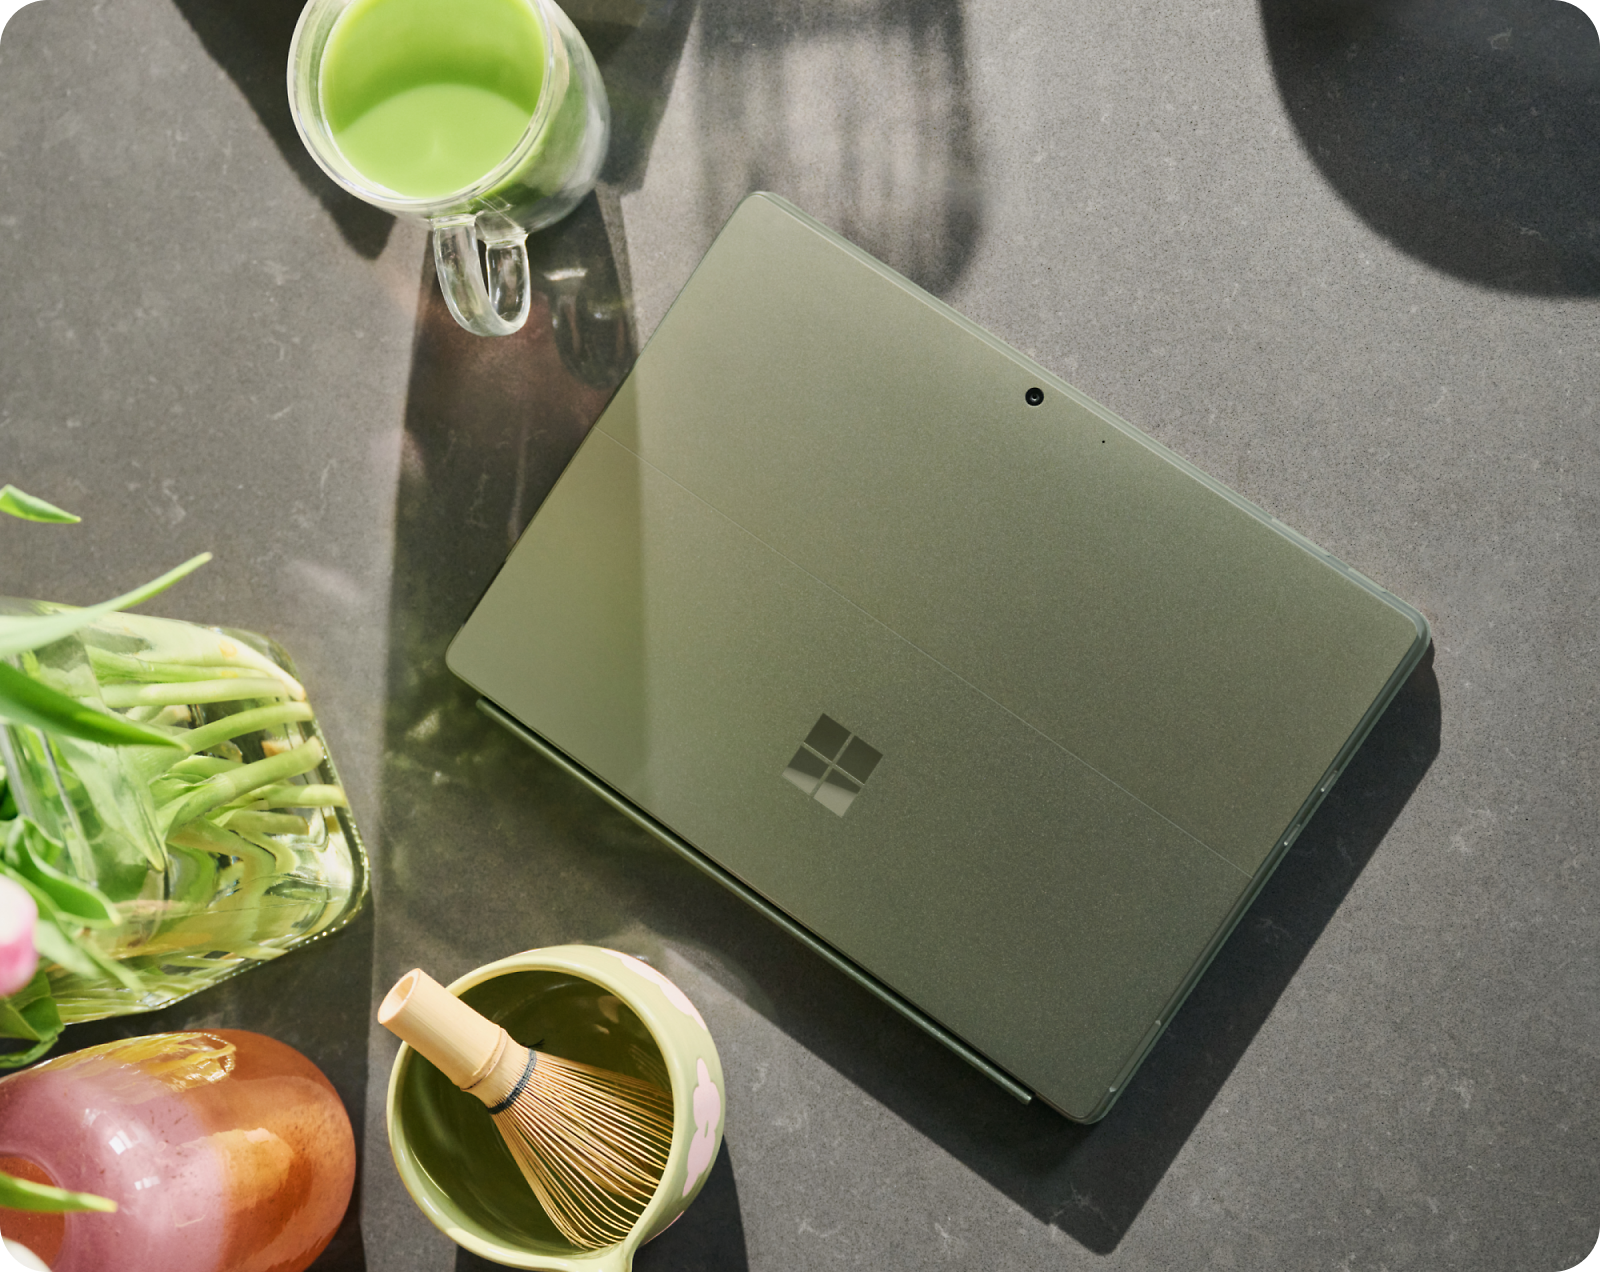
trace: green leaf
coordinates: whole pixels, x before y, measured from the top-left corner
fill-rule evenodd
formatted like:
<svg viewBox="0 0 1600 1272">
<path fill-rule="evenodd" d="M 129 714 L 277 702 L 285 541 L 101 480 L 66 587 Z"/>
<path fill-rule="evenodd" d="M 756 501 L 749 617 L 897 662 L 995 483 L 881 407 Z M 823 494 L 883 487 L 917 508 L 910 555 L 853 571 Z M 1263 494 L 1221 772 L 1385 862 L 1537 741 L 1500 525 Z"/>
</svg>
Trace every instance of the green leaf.
<svg viewBox="0 0 1600 1272">
<path fill-rule="evenodd" d="M 115 1212 L 118 1205 L 110 1199 L 93 1194 L 68 1191 L 19 1179 L 0 1172 L 0 1205 L 13 1209 L 44 1212 L 88 1211 Z"/>
<path fill-rule="evenodd" d="M 207 755 L 192 755 L 173 764 L 164 777 L 171 779 L 196 782 L 217 774 L 234 770 L 241 766 L 241 762 Z"/>
<path fill-rule="evenodd" d="M 310 830 L 308 822 L 299 815 L 237 809 L 222 814 L 215 819 L 217 824 L 245 835 L 260 836 L 278 834 L 309 836 Z"/>
<path fill-rule="evenodd" d="M 50 991 L 45 973 L 40 971 L 35 978 L 43 984 L 43 995 L 22 1007 L 21 1014 L 30 1027 L 38 1034 L 39 1040 L 52 1046 L 63 1029 L 63 1022 L 56 1003 Z"/>
<path fill-rule="evenodd" d="M 278 698 L 286 693 L 285 687 L 276 678 L 227 676 L 213 679 L 172 683 L 144 683 L 116 682 L 104 684 L 101 693 L 107 706 L 122 709 L 138 706 L 184 705 Z"/>
<path fill-rule="evenodd" d="M 41 1041 L 39 1032 L 12 1003 L 9 999 L 0 999 L 0 1037 L 36 1041 Z"/>
<path fill-rule="evenodd" d="M 4 661 L 0 661 L 0 718 L 52 732 L 108 745 L 151 745 L 182 749 L 180 744 L 170 736 L 144 724 L 115 715 L 43 685 Z"/>
<path fill-rule="evenodd" d="M 28 984 L 10 996 L 0 1000 L 0 1036 L 36 1042 L 36 1046 L 0 1054 L 0 1068 L 13 1068 L 30 1063 L 50 1049 L 61 1033 L 63 1024 L 55 1003 L 45 970 L 38 970 Z"/>
<path fill-rule="evenodd" d="M 64 523 L 79 523 L 81 518 L 8 484 L 0 488 L 0 512 L 22 519 L 39 522 Z"/>
<path fill-rule="evenodd" d="M 145 988 L 138 976 L 119 962 L 105 955 L 88 943 L 80 942 L 69 930 L 73 925 L 59 922 L 54 911 L 47 916 L 48 897 L 36 885 L 23 882 L 39 904 L 41 914 L 35 928 L 35 946 L 42 959 L 86 978 L 106 974 L 128 989 L 137 991 Z"/>
<path fill-rule="evenodd" d="M 120 748 L 108 756 L 104 748 L 69 737 L 40 735 L 35 732 L 32 736 L 47 743 L 56 765 L 51 776 L 61 783 L 65 800 L 81 808 L 88 806 L 99 823 L 97 838 L 108 845 L 120 838 L 135 847 L 154 870 L 165 871 L 167 855 L 147 804 L 128 795 L 129 773 L 118 761 L 126 753 L 153 753 L 157 748 L 140 746 Z M 101 867 L 96 864 L 85 833 L 62 834 L 70 850 L 74 872 L 79 879 L 100 879 Z M 128 864 L 118 851 L 118 865 L 106 864 L 114 870 L 126 868 Z M 177 758 L 182 754 L 164 747 L 165 754 Z"/>
<path fill-rule="evenodd" d="M 180 742 L 191 754 L 212 749 L 220 744 L 244 733 L 274 727 L 282 724 L 312 720 L 313 716 L 310 706 L 304 702 L 291 702 L 241 711 L 181 734 Z"/>
<path fill-rule="evenodd" d="M 35 926 L 34 943 L 41 958 L 83 976 L 94 976 L 99 970 L 99 964 L 72 938 L 65 933 L 52 915 L 46 915 L 45 910 L 48 899 L 36 885 L 22 883 L 39 904 L 41 912 Z"/>
<path fill-rule="evenodd" d="M 0 1070 L 20 1068 L 32 1064 L 46 1054 L 52 1047 L 57 1039 L 53 1038 L 43 1039 L 22 1050 L 14 1051 L 0 1052 Z"/>
<path fill-rule="evenodd" d="M 321 808 L 348 807 L 348 800 L 342 786 L 324 784 L 290 784 L 264 786 L 248 794 L 254 805 L 265 808 L 294 807 Z"/>
<path fill-rule="evenodd" d="M 158 819 L 165 830 L 169 831 L 243 796 L 260 786 L 278 783 L 316 768 L 324 758 L 323 746 L 317 738 L 312 738 L 289 750 L 208 778 L 180 798 L 165 804 L 158 810 Z"/>
<path fill-rule="evenodd" d="M 23 877 L 24 884 L 30 882 L 46 892 L 60 911 L 88 926 L 112 926 L 121 920 L 115 904 L 95 887 L 66 875 L 47 864 L 50 856 L 48 848 L 62 849 L 43 830 L 30 820 L 24 819 L 16 843 L 7 846 L 16 857 L 16 869 Z"/>
<path fill-rule="evenodd" d="M 11 995 L 0 999 L 0 1037 L 53 1043 L 61 1031 L 62 1023 L 53 998 L 46 973 L 40 968 L 25 986 Z"/>
<path fill-rule="evenodd" d="M 129 989 L 139 990 L 144 987 L 137 975 L 78 936 L 78 931 L 86 925 L 71 913 L 64 914 L 52 894 L 15 866 L 21 857 L 21 836 L 27 832 L 23 824 L 10 828 L 4 848 L 9 867 L 3 871 L 28 891 L 36 903 L 39 913 L 34 930 L 34 945 L 42 960 L 83 976 L 108 975 Z M 10 1062 L 7 1057 L 0 1060 L 0 1066 Z"/>
<path fill-rule="evenodd" d="M 94 606 L 40 615 L 0 615 L 0 657 L 10 656 L 61 640 L 110 613 L 138 604 L 153 597 L 211 559 L 211 553 L 202 553 L 140 588 Z"/>
</svg>

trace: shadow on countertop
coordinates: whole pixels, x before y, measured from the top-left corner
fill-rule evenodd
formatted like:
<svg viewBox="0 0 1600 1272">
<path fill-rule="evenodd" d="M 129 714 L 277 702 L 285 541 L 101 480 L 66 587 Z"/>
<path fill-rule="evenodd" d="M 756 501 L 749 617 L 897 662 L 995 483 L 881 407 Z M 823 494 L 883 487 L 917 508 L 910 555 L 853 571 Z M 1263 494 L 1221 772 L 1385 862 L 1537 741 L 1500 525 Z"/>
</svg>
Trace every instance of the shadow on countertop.
<svg viewBox="0 0 1600 1272">
<path fill-rule="evenodd" d="M 708 229 L 720 227 L 747 192 L 764 189 L 780 194 L 932 293 L 946 296 L 961 278 L 976 248 L 983 222 L 984 202 L 969 75 L 965 18 L 959 0 L 860 0 L 846 5 L 821 5 L 800 0 L 753 4 L 743 0 L 700 0 L 695 45 L 699 76 L 692 102 L 702 219 Z"/>
<path fill-rule="evenodd" d="M 286 73 L 290 41 L 306 0 L 248 0 L 247 4 L 226 0 L 175 0 L 176 5 L 213 60 L 233 79 L 301 184 L 318 199 L 352 249 L 368 260 L 379 257 L 393 229 L 394 217 L 340 188 L 316 165 L 296 131 L 287 96 Z"/>
<path fill-rule="evenodd" d="M 1280 95 L 1310 157 L 1349 206 L 1399 249 L 1462 280 L 1512 292 L 1557 296 L 1600 295 L 1600 41 L 1588 16 L 1563 0 L 1487 0 L 1467 6 L 1451 0 L 1259 0 L 1266 42 Z"/>
</svg>

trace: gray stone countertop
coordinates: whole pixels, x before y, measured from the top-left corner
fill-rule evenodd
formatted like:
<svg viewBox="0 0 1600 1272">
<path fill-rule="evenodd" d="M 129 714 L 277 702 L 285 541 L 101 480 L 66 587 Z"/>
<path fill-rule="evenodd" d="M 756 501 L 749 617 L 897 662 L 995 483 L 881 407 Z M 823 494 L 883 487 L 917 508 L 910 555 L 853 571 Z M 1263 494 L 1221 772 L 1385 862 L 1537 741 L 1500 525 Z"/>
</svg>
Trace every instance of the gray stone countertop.
<svg viewBox="0 0 1600 1272">
<path fill-rule="evenodd" d="M 1600 40 L 1580 10 L 1555 0 L 1155 4 L 1141 0 L 669 0 L 576 10 L 605 70 L 618 130 L 599 195 L 531 244 L 542 287 L 524 334 L 488 342 L 456 330 L 436 295 L 424 234 L 338 194 L 301 152 L 282 92 L 294 0 L 43 0 L 20 10 L 0 41 L 0 477 L 83 514 L 80 527 L 0 525 L 0 593 L 97 601 L 205 549 L 217 559 L 149 609 L 271 633 L 298 659 L 374 858 L 374 902 L 352 929 L 158 1015 L 73 1029 L 69 1043 L 195 1023 L 260 1029 L 302 1046 L 337 1082 L 364 1144 L 358 1205 L 318 1269 L 439 1272 L 487 1267 L 437 1234 L 403 1192 L 387 1152 L 382 1099 L 395 1044 L 369 1022 L 373 997 L 417 963 L 444 980 L 514 950 L 577 940 L 647 955 L 689 992 L 717 1036 L 728 1078 L 727 1140 L 706 1192 L 676 1227 L 640 1253 L 639 1269 L 984 1268 L 1558 1271 L 1581 1262 L 1600 1229 Z M 780 192 L 1427 613 L 1436 645 L 1107 1120 L 1090 1129 L 1017 1104 L 482 717 L 440 654 L 727 214 L 751 188 Z"/>
</svg>

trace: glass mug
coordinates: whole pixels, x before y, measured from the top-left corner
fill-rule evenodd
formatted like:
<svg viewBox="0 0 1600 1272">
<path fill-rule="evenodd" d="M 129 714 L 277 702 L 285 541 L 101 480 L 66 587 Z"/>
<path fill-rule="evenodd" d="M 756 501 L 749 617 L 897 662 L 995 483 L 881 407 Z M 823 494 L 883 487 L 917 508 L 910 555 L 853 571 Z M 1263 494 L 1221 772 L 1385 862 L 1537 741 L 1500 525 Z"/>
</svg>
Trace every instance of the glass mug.
<svg viewBox="0 0 1600 1272">
<path fill-rule="evenodd" d="M 433 229 L 436 270 L 449 309 L 463 328 L 481 335 L 509 335 L 522 327 L 532 298 L 525 235 L 567 215 L 594 186 L 609 136 L 609 106 L 594 56 L 554 0 L 310 0 L 299 19 L 289 51 L 288 86 L 292 116 L 309 153 L 334 180 L 355 195 L 392 213 L 424 219 Z M 487 281 L 478 259 L 478 241 L 484 243 Z"/>
</svg>

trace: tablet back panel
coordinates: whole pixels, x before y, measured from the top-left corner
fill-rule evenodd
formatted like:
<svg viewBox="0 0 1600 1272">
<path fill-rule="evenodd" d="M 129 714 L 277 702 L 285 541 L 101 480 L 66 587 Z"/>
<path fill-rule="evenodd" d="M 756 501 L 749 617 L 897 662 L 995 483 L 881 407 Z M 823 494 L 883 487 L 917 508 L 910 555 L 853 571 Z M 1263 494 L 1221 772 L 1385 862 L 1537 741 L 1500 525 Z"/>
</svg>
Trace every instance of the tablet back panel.
<svg viewBox="0 0 1600 1272">
<path fill-rule="evenodd" d="M 880 991 L 957 1038 L 1071 1117 L 1102 1114 L 1428 642 L 1420 615 L 778 199 L 752 195 L 724 229 L 448 653 L 454 671 L 655 825 L 814 935 Z"/>
</svg>

